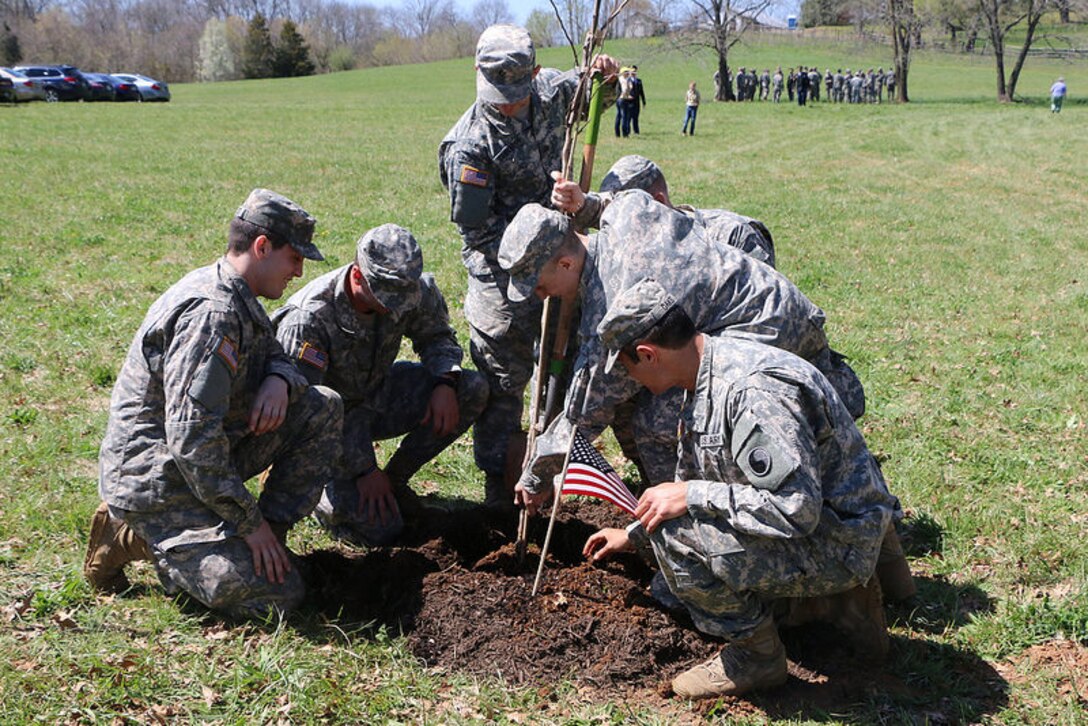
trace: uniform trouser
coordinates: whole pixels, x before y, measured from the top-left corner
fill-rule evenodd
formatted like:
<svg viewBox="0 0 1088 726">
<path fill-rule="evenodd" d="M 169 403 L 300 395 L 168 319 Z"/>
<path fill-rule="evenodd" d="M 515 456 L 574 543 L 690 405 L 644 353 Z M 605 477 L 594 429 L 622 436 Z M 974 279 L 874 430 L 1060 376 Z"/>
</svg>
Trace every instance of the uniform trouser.
<svg viewBox="0 0 1088 726">
<path fill-rule="evenodd" d="M 436 436 L 430 423 L 421 424 L 431 398 L 435 378 L 422 364 L 400 360 L 392 366 L 382 386 L 373 399 L 348 409 L 344 414 L 343 445 L 345 452 L 351 447 L 372 447 L 374 442 L 407 434 L 383 470 L 395 486 L 406 484 L 416 472 L 462 435 L 477 419 L 487 403 L 488 387 L 484 377 L 476 371 L 462 370 L 456 391 L 459 417 L 455 429 L 445 436 Z M 399 507 L 390 513 L 384 525 L 376 513 L 360 513 L 356 481 L 360 472 L 341 471 L 339 476 L 327 484 L 315 513 L 318 521 L 336 537 L 361 546 L 389 544 L 399 536 L 405 525 Z"/>
<path fill-rule="evenodd" d="M 506 298 L 507 276 L 496 274 L 493 279 L 469 277 L 465 313 L 470 329 L 470 346 L 472 361 L 487 380 L 490 393 L 486 407 L 476 421 L 473 432 L 475 461 L 478 468 L 490 475 L 501 476 L 505 475 L 506 455 L 512 435 L 521 428 L 525 389 L 532 375 L 534 363 L 534 343 L 539 336 L 541 304 L 535 297 L 516 305 Z"/>
<path fill-rule="evenodd" d="M 648 539 L 652 554 L 672 592 L 688 610 L 697 628 L 705 633 L 729 640 L 740 640 L 748 637 L 770 612 L 770 604 L 778 598 L 820 596 L 845 591 L 865 582 L 871 576 L 880 543 L 879 537 L 874 539 L 860 566 L 856 557 L 849 567 L 846 559 L 855 555 L 851 548 L 831 541 L 820 528 L 810 537 L 795 539 L 775 539 L 739 533 L 721 519 L 694 519 L 689 513 L 662 524 Z M 645 531 L 639 530 L 641 537 L 635 538 L 636 545 L 646 555 Z"/>
<path fill-rule="evenodd" d="M 264 618 L 273 613 L 285 613 L 298 606 L 306 591 L 297 567 L 286 574 L 284 584 L 272 583 L 255 572 L 252 554 L 244 539 L 206 507 L 191 511 L 141 512 L 111 509 L 111 513 L 128 523 L 136 533 L 148 543 L 161 581 L 169 593 L 185 592 L 209 608 L 240 618 Z M 242 479 L 248 479 L 272 466 L 257 503 L 266 521 L 293 524 L 314 510 L 324 484 L 333 476 L 335 463 L 340 457 L 341 400 L 335 392 L 320 386 L 310 386 L 288 409 L 286 419 L 277 430 L 258 436 L 245 436 L 231 448 L 232 465 Z M 208 526 L 195 530 L 191 523 L 200 521 Z M 179 528 L 178 521 L 190 523 Z"/>
</svg>

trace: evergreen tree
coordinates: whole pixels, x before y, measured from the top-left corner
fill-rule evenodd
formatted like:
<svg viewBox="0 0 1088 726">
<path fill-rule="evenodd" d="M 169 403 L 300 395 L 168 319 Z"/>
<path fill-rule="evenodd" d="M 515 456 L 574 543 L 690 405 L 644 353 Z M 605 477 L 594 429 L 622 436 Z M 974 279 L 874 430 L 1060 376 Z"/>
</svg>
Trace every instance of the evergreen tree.
<svg viewBox="0 0 1088 726">
<path fill-rule="evenodd" d="M 273 71 L 274 51 L 271 36 L 266 19 L 259 11 L 254 16 L 248 25 L 248 29 L 243 48 L 243 75 L 247 78 L 267 78 L 272 76 Z"/>
<path fill-rule="evenodd" d="M 14 66 L 21 62 L 23 58 L 20 43 L 17 35 L 13 34 L 6 21 L 3 27 L 3 35 L 0 39 L 0 57 L 3 61 L 5 66 Z"/>
<path fill-rule="evenodd" d="M 199 51 L 197 67 L 197 75 L 200 80 L 208 82 L 230 80 L 236 77 L 235 60 L 228 41 L 226 25 L 225 21 L 212 18 L 206 22 L 204 30 L 199 42 Z"/>
<path fill-rule="evenodd" d="M 286 20 L 282 27 L 273 63 L 273 69 L 275 77 L 287 77 L 313 75 L 315 68 L 314 64 L 310 58 L 310 52 L 305 40 L 299 32 L 296 25 L 290 20 Z"/>
</svg>

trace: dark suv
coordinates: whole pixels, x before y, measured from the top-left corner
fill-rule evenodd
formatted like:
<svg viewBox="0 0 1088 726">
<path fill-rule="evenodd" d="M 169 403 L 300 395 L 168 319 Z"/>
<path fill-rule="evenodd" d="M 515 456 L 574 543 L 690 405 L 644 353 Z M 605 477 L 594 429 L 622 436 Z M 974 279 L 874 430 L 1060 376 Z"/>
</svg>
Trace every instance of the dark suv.
<svg viewBox="0 0 1088 726">
<path fill-rule="evenodd" d="M 78 69 L 72 66 L 19 66 L 13 69 L 22 73 L 28 77 L 36 79 L 43 89 L 45 100 L 50 102 L 61 101 L 84 100 L 88 90 L 88 84 Z"/>
</svg>

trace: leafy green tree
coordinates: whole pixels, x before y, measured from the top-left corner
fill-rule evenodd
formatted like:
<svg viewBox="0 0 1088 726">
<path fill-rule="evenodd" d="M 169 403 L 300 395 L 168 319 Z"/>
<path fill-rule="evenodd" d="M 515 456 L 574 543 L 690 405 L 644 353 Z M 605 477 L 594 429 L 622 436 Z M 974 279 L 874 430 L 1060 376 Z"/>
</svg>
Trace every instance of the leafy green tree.
<svg viewBox="0 0 1088 726">
<path fill-rule="evenodd" d="M 273 72 L 274 50 L 270 32 L 264 15 L 258 12 L 254 15 L 249 24 L 243 47 L 243 75 L 247 78 L 267 78 L 272 76 Z"/>
<path fill-rule="evenodd" d="M 273 63 L 273 75 L 277 77 L 288 77 L 312 75 L 316 68 L 310 57 L 310 50 L 305 40 L 299 32 L 296 25 L 290 20 L 285 20 L 280 33 L 279 42 L 275 49 Z"/>
</svg>

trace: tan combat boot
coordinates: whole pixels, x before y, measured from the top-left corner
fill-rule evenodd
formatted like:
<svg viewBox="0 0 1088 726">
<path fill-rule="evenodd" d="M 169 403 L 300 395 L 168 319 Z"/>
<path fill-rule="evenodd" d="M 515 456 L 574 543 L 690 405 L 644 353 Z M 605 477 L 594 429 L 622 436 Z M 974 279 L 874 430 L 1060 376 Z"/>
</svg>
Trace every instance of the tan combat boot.
<svg viewBox="0 0 1088 726">
<path fill-rule="evenodd" d="M 740 695 L 749 691 L 776 687 L 787 680 L 787 667 L 784 647 L 780 639 L 772 617 L 766 617 L 748 638 L 730 643 L 719 654 L 679 675 L 672 682 L 672 689 L 676 695 L 692 699 L 731 695 Z"/>
<path fill-rule="evenodd" d="M 895 603 L 907 600 L 916 594 L 916 587 L 893 523 L 888 528 L 882 542 L 876 568 L 876 573 L 879 580 L 884 597 L 889 603 Z"/>
<path fill-rule="evenodd" d="M 153 559 L 146 544 L 126 523 L 111 516 L 106 503 L 102 502 L 92 516 L 88 547 L 84 565 L 84 575 L 94 589 L 109 592 L 118 592 L 128 588 L 129 583 L 123 569 L 126 564 L 133 561 Z"/>
<path fill-rule="evenodd" d="M 872 662 L 882 662 L 889 651 L 889 641 L 878 578 L 872 577 L 868 583 L 829 597 L 831 605 L 830 622 L 846 636 L 857 655 Z"/>
</svg>

